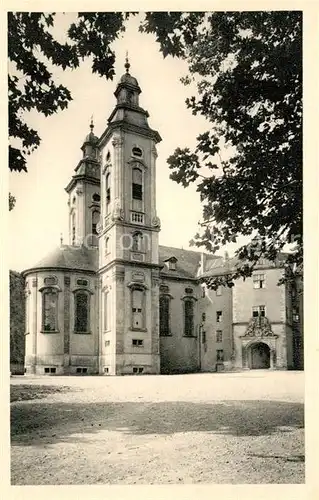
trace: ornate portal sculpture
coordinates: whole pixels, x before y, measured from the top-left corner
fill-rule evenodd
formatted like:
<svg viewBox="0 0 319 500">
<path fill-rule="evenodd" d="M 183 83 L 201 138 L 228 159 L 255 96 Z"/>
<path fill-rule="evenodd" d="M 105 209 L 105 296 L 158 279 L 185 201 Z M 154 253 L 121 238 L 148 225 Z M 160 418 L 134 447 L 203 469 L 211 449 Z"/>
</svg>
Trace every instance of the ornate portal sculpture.
<svg viewBox="0 0 319 500">
<path fill-rule="evenodd" d="M 253 317 L 250 321 L 245 334 L 244 336 L 247 337 L 263 337 L 272 336 L 274 335 L 269 321 L 268 318 L 261 316 L 257 316 L 259 317 Z"/>
</svg>

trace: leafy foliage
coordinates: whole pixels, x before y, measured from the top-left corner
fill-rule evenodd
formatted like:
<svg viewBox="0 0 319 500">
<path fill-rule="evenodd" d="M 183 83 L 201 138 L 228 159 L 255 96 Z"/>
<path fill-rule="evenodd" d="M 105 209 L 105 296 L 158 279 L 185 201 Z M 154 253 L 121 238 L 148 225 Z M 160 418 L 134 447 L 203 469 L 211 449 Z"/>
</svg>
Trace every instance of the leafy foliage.
<svg viewBox="0 0 319 500">
<path fill-rule="evenodd" d="M 167 160 L 172 171 L 171 178 L 185 187 L 195 182 L 203 204 L 203 216 L 202 231 L 195 236 L 193 243 L 216 252 L 221 246 L 231 242 L 236 242 L 239 235 L 249 236 L 253 240 L 239 249 L 237 271 L 230 274 L 229 284 L 236 277 L 250 275 L 255 264 L 261 256 L 274 262 L 286 243 L 295 243 L 295 251 L 288 256 L 286 263 L 300 265 L 302 260 L 302 14 L 296 11 L 279 12 L 221 12 L 206 14 L 204 22 L 201 13 L 194 13 L 183 16 L 193 21 L 190 31 L 190 42 L 186 41 L 185 33 L 188 29 L 186 21 L 182 37 L 178 37 L 178 55 L 183 54 L 189 65 L 189 75 L 182 79 L 185 86 L 192 81 L 196 82 L 198 94 L 187 99 L 187 105 L 194 115 L 201 114 L 208 120 L 209 129 L 198 137 L 195 151 L 179 147 Z M 163 34 L 163 28 L 156 27 L 156 31 L 163 50 L 170 52 L 167 42 L 172 33 Z M 156 25 L 158 13 L 149 14 Z"/>
<path fill-rule="evenodd" d="M 60 67 L 64 70 L 67 68 L 76 69 L 84 58 L 92 56 L 92 71 L 107 78 L 113 78 L 115 55 L 109 46 L 124 29 L 123 23 L 128 15 L 114 12 L 96 13 L 79 13 L 75 22 L 71 24 L 68 30 L 68 41 L 61 43 L 56 40 L 50 31 L 54 24 L 56 13 L 20 12 L 9 12 L 8 17 L 8 56 L 10 63 L 10 71 L 8 77 L 9 103 L 9 138 L 18 141 L 18 146 L 9 145 L 9 168 L 16 171 L 27 170 L 27 156 L 35 150 L 40 144 L 40 138 L 37 131 L 29 127 L 25 120 L 25 113 L 33 109 L 48 116 L 67 107 L 72 98 L 70 91 L 64 85 L 56 85 L 51 68 L 55 66 Z"/>
<path fill-rule="evenodd" d="M 10 193 L 9 194 L 9 211 L 11 211 L 14 207 L 16 202 L 16 198 Z"/>
</svg>

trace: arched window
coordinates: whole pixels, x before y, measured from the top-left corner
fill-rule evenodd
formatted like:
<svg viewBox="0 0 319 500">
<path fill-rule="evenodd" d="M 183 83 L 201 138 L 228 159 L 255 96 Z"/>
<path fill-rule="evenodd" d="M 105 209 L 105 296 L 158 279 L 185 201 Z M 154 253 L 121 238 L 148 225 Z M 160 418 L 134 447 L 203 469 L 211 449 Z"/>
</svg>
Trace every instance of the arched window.
<svg viewBox="0 0 319 500">
<path fill-rule="evenodd" d="M 57 324 L 58 316 L 58 294 L 56 290 L 51 288 L 46 288 L 42 293 L 42 332 L 56 332 L 58 329 L 58 322 Z"/>
<path fill-rule="evenodd" d="M 194 301 L 191 299 L 185 299 L 184 302 L 184 335 L 187 336 L 193 336 L 194 334 Z"/>
<path fill-rule="evenodd" d="M 140 252 L 143 251 L 143 235 L 140 231 L 133 233 L 132 238 L 132 251 L 136 252 Z"/>
<path fill-rule="evenodd" d="M 132 329 L 144 329 L 144 318 L 145 310 L 144 312 L 145 293 L 144 288 L 134 287 L 131 291 L 132 313 Z"/>
<path fill-rule="evenodd" d="M 133 168 L 132 173 L 132 192 L 133 210 L 142 211 L 143 207 L 143 173 L 141 169 L 137 168 Z"/>
<path fill-rule="evenodd" d="M 170 333 L 170 297 L 167 295 L 162 295 L 159 300 L 160 312 L 160 335 L 165 336 L 169 335 Z"/>
<path fill-rule="evenodd" d="M 111 176 L 109 172 L 106 176 L 105 180 L 106 184 L 105 184 L 106 202 L 106 212 L 108 215 L 109 211 L 109 207 L 111 200 Z"/>
<path fill-rule="evenodd" d="M 110 251 L 109 246 L 109 238 L 107 235 L 104 239 L 104 253 L 106 257 Z"/>
<path fill-rule="evenodd" d="M 75 292 L 75 314 L 74 329 L 75 333 L 89 333 L 90 328 L 89 327 L 89 309 L 90 296 L 88 292 L 83 290 Z"/>
<path fill-rule="evenodd" d="M 98 236 L 97 238 L 98 233 L 97 228 L 97 224 L 99 223 L 100 217 L 100 213 L 96 210 L 92 212 L 92 226 L 91 230 L 92 236 L 92 243 L 91 243 L 94 247 L 98 246 Z"/>
</svg>

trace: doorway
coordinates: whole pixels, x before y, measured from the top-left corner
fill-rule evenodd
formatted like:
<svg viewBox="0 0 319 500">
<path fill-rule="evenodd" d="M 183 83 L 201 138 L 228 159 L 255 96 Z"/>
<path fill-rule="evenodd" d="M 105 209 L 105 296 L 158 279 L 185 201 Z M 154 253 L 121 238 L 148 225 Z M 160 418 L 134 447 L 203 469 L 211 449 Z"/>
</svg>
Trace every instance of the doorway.
<svg viewBox="0 0 319 500">
<path fill-rule="evenodd" d="M 262 342 L 260 342 L 252 345 L 249 350 L 249 357 L 248 355 L 249 363 L 249 369 L 270 369 L 270 349 L 268 345 Z"/>
</svg>

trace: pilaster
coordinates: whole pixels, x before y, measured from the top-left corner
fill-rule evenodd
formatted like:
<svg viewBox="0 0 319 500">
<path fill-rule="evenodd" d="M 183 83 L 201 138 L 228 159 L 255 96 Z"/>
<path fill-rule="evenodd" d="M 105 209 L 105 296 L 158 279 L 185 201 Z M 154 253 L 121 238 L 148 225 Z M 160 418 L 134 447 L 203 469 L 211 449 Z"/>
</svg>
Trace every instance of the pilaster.
<svg viewBox="0 0 319 500">
<path fill-rule="evenodd" d="M 64 276 L 64 364 L 64 372 L 67 373 L 69 372 L 70 360 L 70 276 Z"/>
</svg>

